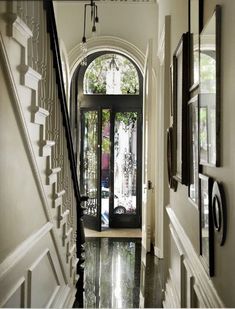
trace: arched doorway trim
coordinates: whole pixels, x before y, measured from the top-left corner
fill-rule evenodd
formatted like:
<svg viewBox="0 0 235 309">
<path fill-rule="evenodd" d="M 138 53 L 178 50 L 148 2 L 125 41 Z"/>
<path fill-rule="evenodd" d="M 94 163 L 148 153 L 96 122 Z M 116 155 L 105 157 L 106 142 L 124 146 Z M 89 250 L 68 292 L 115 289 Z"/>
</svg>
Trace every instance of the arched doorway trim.
<svg viewBox="0 0 235 309">
<path fill-rule="evenodd" d="M 133 62 L 137 65 L 143 75 L 144 69 L 144 61 L 145 57 L 143 53 L 134 45 L 125 40 L 117 37 L 107 36 L 101 36 L 99 37 L 91 38 L 87 40 L 88 55 L 92 54 L 96 52 L 105 51 L 117 52 L 126 56 L 133 60 Z M 68 57 L 69 57 L 70 75 L 72 77 L 77 67 L 81 62 L 83 57 L 81 48 L 79 43 L 70 51 Z"/>
</svg>

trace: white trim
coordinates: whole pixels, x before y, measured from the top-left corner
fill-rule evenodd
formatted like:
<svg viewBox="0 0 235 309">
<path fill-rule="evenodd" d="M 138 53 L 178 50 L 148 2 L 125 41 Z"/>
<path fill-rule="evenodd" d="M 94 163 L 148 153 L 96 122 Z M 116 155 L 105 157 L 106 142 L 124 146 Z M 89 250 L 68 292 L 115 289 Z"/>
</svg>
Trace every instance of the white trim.
<svg viewBox="0 0 235 309">
<path fill-rule="evenodd" d="M 11 68 L 3 38 L 0 32 L 0 58 L 6 72 L 7 77 L 11 91 L 12 98 L 13 98 L 18 118 L 20 122 L 20 128 L 22 131 L 26 149 L 28 155 L 32 170 L 42 202 L 43 209 L 47 220 L 53 223 L 54 220 L 49 206 L 46 194 L 44 190 L 44 187 L 34 152 L 33 146 L 31 142 L 30 136 L 24 116 L 24 112 L 23 112 L 19 96 Z M 68 280 L 65 266 L 59 249 L 59 245 L 60 241 L 55 230 L 52 229 L 51 233 L 61 267 L 63 276 L 66 283 L 68 282 Z M 1 270 L 1 264 L 0 267 Z"/>
<path fill-rule="evenodd" d="M 163 27 L 160 37 L 159 42 L 158 52 L 158 56 L 160 63 L 160 65 L 163 65 L 164 64 L 165 54 L 165 32 L 166 24 L 164 24 Z"/>
<path fill-rule="evenodd" d="M 154 246 L 154 255 L 158 257 L 159 259 L 163 259 L 163 254 L 162 250 L 161 250 L 156 246 Z"/>
<path fill-rule="evenodd" d="M 51 308 L 52 306 L 52 304 L 55 299 L 61 288 L 60 286 L 57 286 L 54 291 L 52 295 L 53 296 L 51 296 L 49 301 L 45 307 L 46 308 Z"/>
<path fill-rule="evenodd" d="M 63 306 L 57 306 L 57 305 L 55 306 L 54 304 L 53 308 L 72 308 L 75 301 L 75 298 L 77 290 L 75 288 L 71 288 L 67 287 L 67 295 L 65 292 L 64 295 L 63 300 L 61 304 Z"/>
<path fill-rule="evenodd" d="M 57 286 L 56 286 L 54 291 L 53 292 L 48 304 L 52 303 L 54 298 L 60 287 L 60 284 L 58 276 L 56 272 L 56 268 L 55 268 L 53 260 L 49 250 L 48 248 L 44 250 L 44 251 L 33 263 L 29 268 L 28 271 L 28 307 L 31 308 L 32 306 L 32 290 L 33 272 L 38 265 L 40 264 L 44 257 L 47 257 L 49 260 L 51 267 L 51 269 L 54 275 L 54 277 L 56 281 Z M 45 307 L 50 307 L 48 306 L 47 306 Z"/>
<path fill-rule="evenodd" d="M 41 151 L 41 156 L 45 157 L 50 156 L 51 156 L 52 147 L 55 145 L 55 141 L 45 140 L 44 142 L 43 140 L 43 145 Z"/>
<path fill-rule="evenodd" d="M 10 36 L 16 40 L 19 44 L 25 47 L 27 47 L 27 43 L 29 38 L 33 36 L 33 34 L 32 32 L 22 19 L 17 16 L 17 14 L 13 13 L 8 13 L 7 16 L 9 23 L 10 23 L 8 27 L 9 31 L 9 36 Z"/>
<path fill-rule="evenodd" d="M 32 247 L 36 245 L 37 242 L 41 240 L 41 238 L 45 236 L 46 234 L 52 230 L 53 226 L 52 222 L 47 222 L 42 228 L 32 235 L 27 239 L 8 256 L 0 265 L 0 278 L 4 275 L 27 254 Z"/>
<path fill-rule="evenodd" d="M 61 191 L 57 193 L 55 193 L 55 197 L 53 207 L 56 208 L 61 205 L 62 205 L 62 199 L 63 195 L 67 192 L 64 190 Z"/>
<path fill-rule="evenodd" d="M 91 38 L 87 40 L 88 55 L 101 51 L 105 51 L 118 52 L 122 54 L 127 56 L 133 60 L 140 70 L 143 75 L 144 67 L 144 55 L 141 50 L 140 50 L 134 45 L 127 41 L 117 37 L 107 36 L 98 36 L 100 37 Z M 70 77 L 72 78 L 74 72 L 81 61 L 83 56 L 81 48 L 81 44 L 79 42 L 68 54 L 70 70 Z"/>
<path fill-rule="evenodd" d="M 36 90 L 38 89 L 38 83 L 42 78 L 42 76 L 37 72 L 29 66 L 27 65 L 21 65 L 19 66 L 19 70 L 21 73 L 21 84 L 31 89 Z"/>
<path fill-rule="evenodd" d="M 68 209 L 64 212 L 63 213 L 62 206 L 62 205 L 59 206 L 58 217 L 58 228 L 60 228 L 63 224 L 67 223 L 67 219 L 70 212 Z"/>
<path fill-rule="evenodd" d="M 161 252 L 160 256 L 164 258 L 164 209 L 166 204 L 170 201 L 168 200 L 169 190 L 167 182 L 167 174 L 165 161 L 166 155 L 166 144 L 165 133 L 168 126 L 169 119 L 167 106 L 169 105 L 169 97 L 167 94 L 169 82 L 169 74 L 167 74 L 167 70 L 169 62 L 170 54 L 170 46 L 171 16 L 165 16 L 165 21 L 163 29 L 161 33 L 159 46 L 158 53 L 158 90 L 157 119 L 157 138 L 156 161 L 157 162 L 155 171 L 156 175 L 156 187 L 158 188 L 156 197 L 155 216 L 156 227 L 155 228 L 155 243 Z"/>
<path fill-rule="evenodd" d="M 50 173 L 47 178 L 47 185 L 50 185 L 56 182 L 57 182 L 58 173 L 61 171 L 61 167 L 55 167 L 57 168 L 50 169 Z"/>
<path fill-rule="evenodd" d="M 73 296 L 75 298 L 73 294 L 74 294 L 74 288 L 70 288 L 69 286 L 64 286 L 59 289 L 58 292 L 52 301 L 50 305 L 51 308 L 70 308 L 69 306 L 65 305 L 68 301 L 68 299 L 72 298 L 73 300 Z M 71 295 L 72 293 L 72 297 Z"/>
<path fill-rule="evenodd" d="M 36 124 L 45 125 L 46 117 L 50 116 L 49 115 L 49 112 L 45 109 L 41 107 L 37 106 L 36 106 L 33 112 L 32 121 L 32 122 Z"/>
<path fill-rule="evenodd" d="M 225 307 L 216 290 L 212 282 L 208 276 L 201 262 L 199 257 L 194 248 L 191 242 L 170 206 L 167 206 L 166 209 L 168 215 L 172 226 L 172 232 L 177 240 L 176 245 L 179 245 L 183 252 L 188 266 L 191 271 L 195 281 L 194 288 L 200 303 L 210 308 L 221 308 Z"/>
<path fill-rule="evenodd" d="M 8 293 L 5 297 L 0 304 L 0 308 L 4 308 L 5 306 L 5 305 L 15 293 L 20 287 L 21 289 L 21 293 L 22 291 L 22 287 L 24 290 L 25 286 L 25 278 L 23 277 L 21 277 L 18 281 Z M 21 301 L 20 299 L 21 305 L 24 309 L 25 306 L 24 299 L 25 298 L 21 296 Z"/>
</svg>

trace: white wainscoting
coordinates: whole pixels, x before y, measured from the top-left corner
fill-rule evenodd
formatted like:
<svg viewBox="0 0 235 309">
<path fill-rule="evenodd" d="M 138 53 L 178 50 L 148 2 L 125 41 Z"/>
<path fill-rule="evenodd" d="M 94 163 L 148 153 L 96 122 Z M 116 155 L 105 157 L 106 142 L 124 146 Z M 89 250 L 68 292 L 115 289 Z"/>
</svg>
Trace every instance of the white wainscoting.
<svg viewBox="0 0 235 309">
<path fill-rule="evenodd" d="M 46 21 L 42 1 L 5 1 L 0 7 L 6 9 L 5 13 L 0 15 L 0 52 L 1 108 L 2 114 L 1 123 L 8 135 L 12 147 L 8 147 L 3 138 L 1 145 L 8 160 L 5 166 L 9 167 L 7 171 L 3 167 L 2 161 L 0 168 L 5 186 L 2 190 L 0 201 L 2 211 L 0 218 L 1 235 L 0 260 L 0 307 L 15 308 L 29 307 L 40 308 L 48 307 L 59 308 L 71 308 L 75 299 L 77 277 L 76 268 L 78 260 L 76 256 L 76 206 L 67 147 L 65 142 L 65 134 L 58 97 L 58 93 L 48 36 L 46 32 Z M 40 63 L 39 69 L 45 66 L 50 83 L 44 83 L 48 88 L 46 92 L 39 85 L 42 75 L 32 68 L 34 58 L 34 63 Z M 42 91 L 49 98 L 48 92 L 55 94 L 50 99 L 53 103 L 54 109 L 50 109 L 46 106 L 42 107 Z M 57 142 L 57 150 L 51 148 L 56 147 L 56 143 L 48 138 L 50 130 L 49 125 L 57 132 L 61 142 Z M 57 155 L 63 158 L 59 167 L 52 164 Z M 48 48 L 47 53 L 41 48 L 36 48 L 35 43 Z M 33 20 L 36 27 L 25 24 Z M 59 173 L 61 186 L 57 186 Z M 29 26 L 34 29 L 34 33 L 30 30 Z M 26 14 L 33 18 L 26 18 Z M 32 53 L 36 52 L 33 59 Z"/>
<path fill-rule="evenodd" d="M 170 237 L 170 249 L 168 277 L 165 288 L 165 298 L 163 302 L 164 308 L 180 307 L 193 308 L 191 307 L 202 308 L 219 308 L 224 307 L 224 305 L 202 265 L 199 257 L 192 245 L 189 239 L 173 211 L 169 205 L 166 209 L 169 217 L 170 225 L 169 223 Z"/>
</svg>

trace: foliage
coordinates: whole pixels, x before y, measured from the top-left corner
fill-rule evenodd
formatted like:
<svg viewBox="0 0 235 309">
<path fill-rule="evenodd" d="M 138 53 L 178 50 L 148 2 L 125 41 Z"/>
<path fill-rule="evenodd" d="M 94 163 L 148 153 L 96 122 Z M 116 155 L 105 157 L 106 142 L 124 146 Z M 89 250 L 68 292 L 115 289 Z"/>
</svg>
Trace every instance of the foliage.
<svg viewBox="0 0 235 309">
<path fill-rule="evenodd" d="M 84 93 L 90 94 L 94 93 L 101 94 L 106 94 L 106 75 L 109 69 L 111 60 L 112 60 L 113 54 L 105 54 L 99 57 L 98 57 L 93 61 L 89 65 L 85 73 L 84 80 Z M 134 65 L 126 58 L 120 55 L 115 55 L 115 61 L 121 74 L 121 94 L 139 94 L 139 81 L 137 71 Z"/>
<path fill-rule="evenodd" d="M 86 137 L 89 148 L 93 151 L 95 151 L 98 143 L 97 137 L 98 139 L 98 125 L 97 120 L 98 122 L 98 116 L 97 111 L 90 111 L 85 113 L 85 121 L 87 130 L 86 133 Z M 110 153 L 110 144 L 111 146 L 110 137 L 110 111 L 109 109 L 106 109 L 102 110 L 102 152 L 105 153 Z M 123 123 L 127 129 L 130 125 L 134 128 L 137 118 L 137 112 L 118 112 L 120 113 L 116 113 L 116 115 L 115 120 L 117 124 Z M 105 131 L 108 131 L 108 133 L 106 132 L 106 136 L 104 133 Z"/>
</svg>

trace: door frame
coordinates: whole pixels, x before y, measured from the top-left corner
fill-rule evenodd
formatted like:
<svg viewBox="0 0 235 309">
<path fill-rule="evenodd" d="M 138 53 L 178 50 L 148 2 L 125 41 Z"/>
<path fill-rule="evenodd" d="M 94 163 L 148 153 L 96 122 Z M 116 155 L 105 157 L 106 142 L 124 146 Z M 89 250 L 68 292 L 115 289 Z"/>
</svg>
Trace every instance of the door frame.
<svg viewBox="0 0 235 309">
<path fill-rule="evenodd" d="M 124 55 L 123 56 L 129 59 L 134 65 L 137 71 L 139 80 L 139 95 L 133 95 L 130 94 L 126 95 L 119 95 L 83 94 L 83 83 L 84 75 L 87 68 L 83 66 L 79 66 L 77 70 L 77 76 L 78 96 L 80 104 L 78 112 L 85 110 L 99 110 L 100 115 L 103 109 L 109 109 L 115 111 L 126 111 L 126 112 L 135 110 L 138 111 L 141 116 L 141 120 L 138 124 L 142 126 L 142 119 L 143 97 L 143 77 L 141 72 L 138 66 L 128 56 Z M 138 214 L 139 216 L 137 225 L 131 227 L 141 227 L 142 222 L 141 219 L 142 215 L 141 210 L 142 207 L 141 202 L 142 193 L 141 190 L 142 168 L 142 136 L 140 136 L 140 142 L 137 147 L 137 153 L 139 152 L 140 167 L 138 175 L 138 180 L 139 190 L 137 200 L 137 205 L 139 199 L 139 209 Z M 113 51 L 105 51 L 101 52 L 97 52 L 89 55 L 87 61 L 88 65 L 96 58 L 102 55 L 109 53 L 113 53 L 120 54 L 120 53 Z M 101 218 L 101 186 L 99 186 L 99 201 L 100 206 L 98 210 L 99 216 Z M 125 109 L 120 104 L 120 100 L 125 99 Z M 96 224 L 97 230 L 101 231 L 101 221 L 100 219 L 100 224 Z M 80 149 L 80 165 L 81 161 L 82 149 Z M 99 169 L 99 182 L 101 175 L 101 169 Z M 140 128 L 138 133 L 142 135 L 142 131 Z M 88 216 L 85 216 L 86 221 L 89 222 Z M 80 144 L 81 146 L 81 140 L 82 136 L 80 134 Z M 125 225 L 117 227 L 128 227 Z M 100 131 L 99 135 L 101 139 L 101 136 L 101 131 Z M 108 103 L 112 101 L 112 104 Z M 100 159 L 101 157 L 101 151 L 100 153 Z M 101 124 L 99 128 L 101 129 Z M 99 144 L 101 145 L 101 140 Z M 100 119 L 101 122 L 101 114 Z"/>
</svg>

